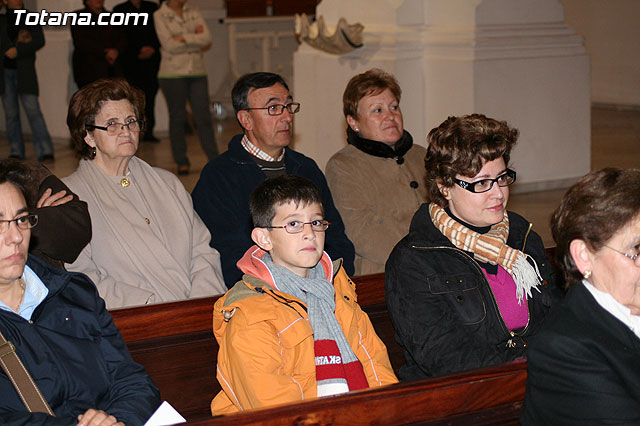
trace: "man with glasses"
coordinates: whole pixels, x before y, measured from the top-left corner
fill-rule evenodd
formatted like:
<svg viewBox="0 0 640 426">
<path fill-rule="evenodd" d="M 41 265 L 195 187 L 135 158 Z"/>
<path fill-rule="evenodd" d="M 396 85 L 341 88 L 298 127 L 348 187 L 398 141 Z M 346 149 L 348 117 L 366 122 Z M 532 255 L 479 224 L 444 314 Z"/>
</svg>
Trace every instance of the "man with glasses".
<svg viewBox="0 0 640 426">
<path fill-rule="evenodd" d="M 300 111 L 300 104 L 294 101 L 283 78 L 275 73 L 260 72 L 245 75 L 237 81 L 232 90 L 232 100 L 237 119 L 245 133 L 233 137 L 226 152 L 211 161 L 206 165 L 192 194 L 195 209 L 212 233 L 211 245 L 220 252 L 224 278 L 227 286 L 231 287 L 243 276 L 235 264 L 253 244 L 250 236 L 252 225 L 249 209 L 249 198 L 252 191 L 266 178 L 286 174 L 292 174 L 308 178 L 318 186 L 322 195 L 325 217 L 331 224 L 326 233 L 325 251 L 334 259 L 342 258 L 345 270 L 351 276 L 354 271 L 354 247 L 345 234 L 343 222 L 335 206 L 324 175 L 313 160 L 289 148 L 293 133 L 293 115 Z"/>
</svg>

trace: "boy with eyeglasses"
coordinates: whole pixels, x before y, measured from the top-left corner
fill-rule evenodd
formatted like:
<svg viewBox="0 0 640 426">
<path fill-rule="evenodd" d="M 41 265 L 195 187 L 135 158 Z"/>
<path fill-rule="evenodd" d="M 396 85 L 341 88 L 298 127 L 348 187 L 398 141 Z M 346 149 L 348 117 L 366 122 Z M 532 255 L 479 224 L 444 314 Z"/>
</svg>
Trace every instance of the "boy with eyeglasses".
<svg viewBox="0 0 640 426">
<path fill-rule="evenodd" d="M 324 219 L 320 192 L 312 181 L 295 175 L 285 175 L 267 179 L 252 192 L 250 200 L 250 208 L 254 226 L 250 236 L 255 243 L 237 263 L 244 277 L 215 304 L 213 323 L 214 334 L 219 344 L 217 376 L 222 390 L 211 402 L 212 415 L 217 415 L 373 387 L 397 382 L 384 345 L 375 332 L 369 319 L 356 302 L 355 286 L 344 270 L 341 259 L 332 262 L 324 250 L 325 231 L 331 224 Z"/>
</svg>

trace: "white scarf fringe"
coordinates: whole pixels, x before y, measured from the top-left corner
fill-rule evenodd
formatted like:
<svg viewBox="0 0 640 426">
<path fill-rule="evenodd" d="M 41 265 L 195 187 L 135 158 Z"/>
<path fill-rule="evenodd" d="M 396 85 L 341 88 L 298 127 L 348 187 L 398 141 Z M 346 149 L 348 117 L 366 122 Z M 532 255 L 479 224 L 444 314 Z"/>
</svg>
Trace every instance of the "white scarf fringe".
<svg viewBox="0 0 640 426">
<path fill-rule="evenodd" d="M 512 268 L 512 275 L 516 284 L 516 296 L 520 306 L 524 300 L 532 297 L 532 288 L 537 290 L 540 294 L 541 292 L 538 286 L 542 281 L 538 267 L 534 259 L 521 251 L 515 261 Z M 527 258 L 531 259 L 533 263 L 533 267 L 527 260 Z"/>
</svg>

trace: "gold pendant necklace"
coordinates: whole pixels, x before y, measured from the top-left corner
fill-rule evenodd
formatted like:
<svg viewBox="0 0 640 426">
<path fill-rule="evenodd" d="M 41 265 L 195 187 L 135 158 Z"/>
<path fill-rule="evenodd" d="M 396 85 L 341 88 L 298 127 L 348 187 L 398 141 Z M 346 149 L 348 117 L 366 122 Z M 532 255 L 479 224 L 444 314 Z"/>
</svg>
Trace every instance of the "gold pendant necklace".
<svg viewBox="0 0 640 426">
<path fill-rule="evenodd" d="M 25 293 L 26 285 L 26 284 L 22 278 L 18 278 L 18 283 L 21 289 L 21 295 L 19 300 L 14 311 L 14 312 L 18 313 L 19 309 L 23 302 Z"/>
</svg>

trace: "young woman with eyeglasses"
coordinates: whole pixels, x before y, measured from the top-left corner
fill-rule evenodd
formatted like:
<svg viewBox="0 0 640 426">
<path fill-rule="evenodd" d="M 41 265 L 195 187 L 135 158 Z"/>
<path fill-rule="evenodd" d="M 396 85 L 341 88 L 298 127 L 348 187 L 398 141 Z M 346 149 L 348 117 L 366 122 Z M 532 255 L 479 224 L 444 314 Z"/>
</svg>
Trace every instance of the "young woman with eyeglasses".
<svg viewBox="0 0 640 426">
<path fill-rule="evenodd" d="M 499 364 L 523 357 L 529 337 L 537 331 L 554 300 L 560 296 L 541 238 L 532 229 L 532 225 L 518 214 L 506 210 L 510 185 L 516 181 L 516 172 L 509 168 L 510 153 L 518 138 L 518 131 L 502 122 L 477 114 L 460 117 L 450 117 L 429 133 L 425 163 L 431 202 L 423 204 L 414 216 L 408 235 L 396 245 L 386 265 L 386 297 L 397 338 L 404 348 L 407 364 L 401 368 L 399 376 L 403 380 L 417 379 Z"/>
</svg>

